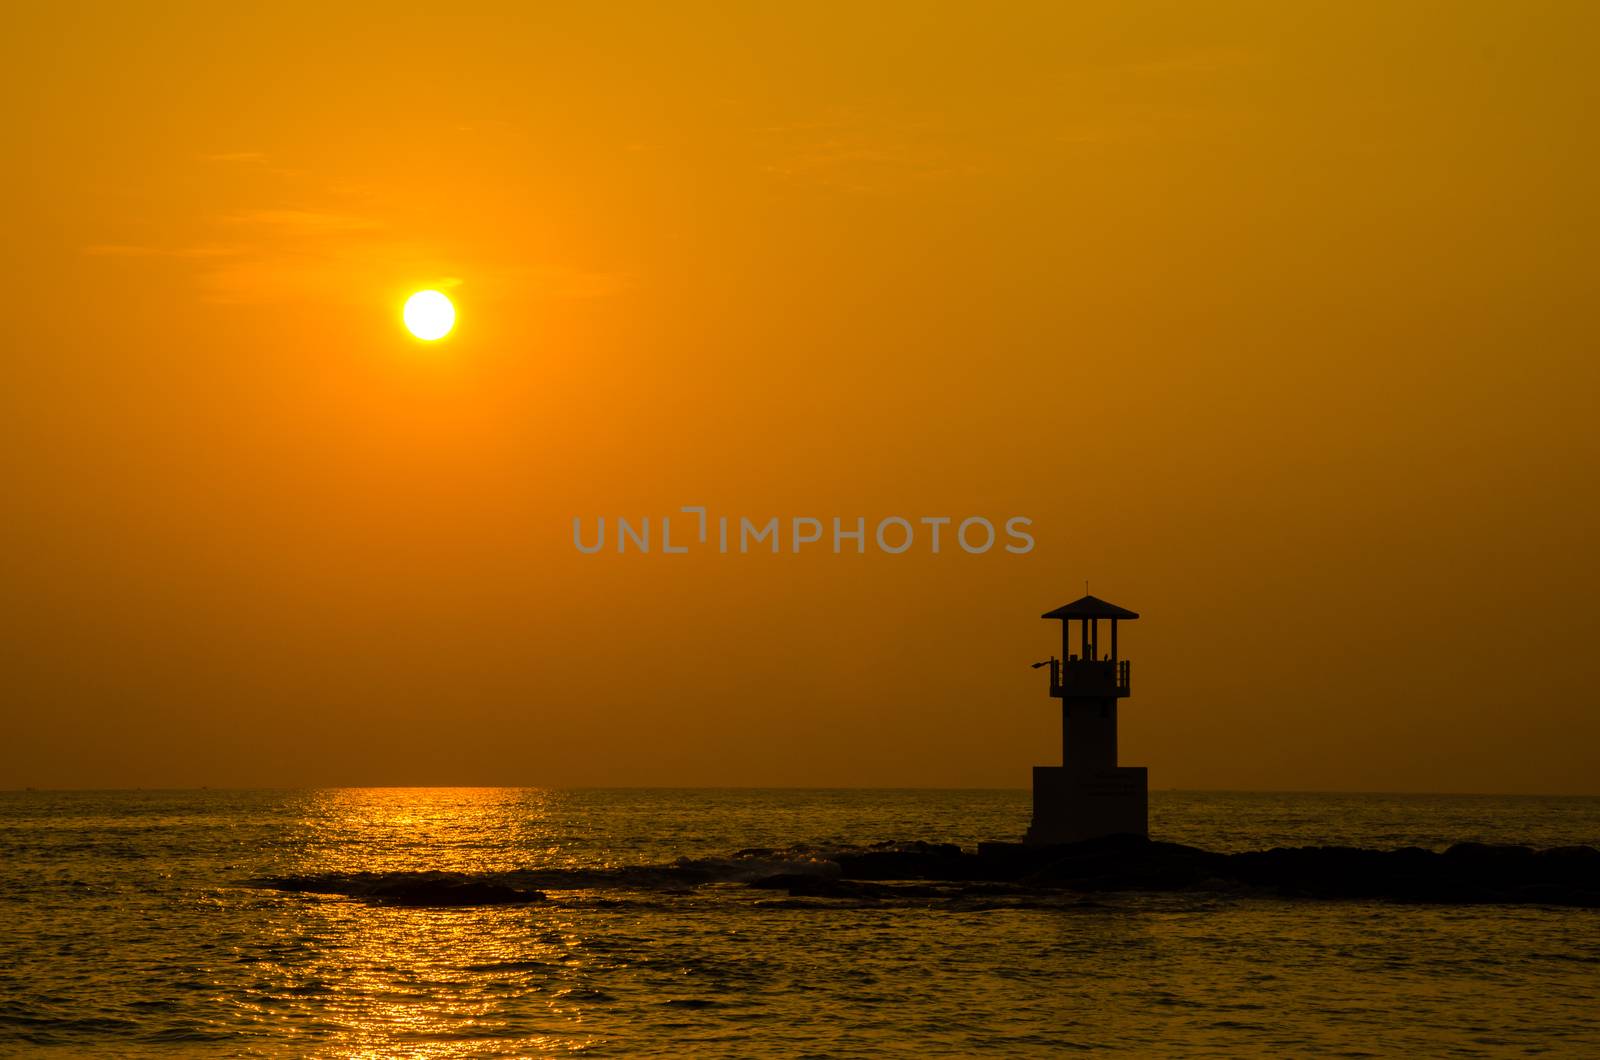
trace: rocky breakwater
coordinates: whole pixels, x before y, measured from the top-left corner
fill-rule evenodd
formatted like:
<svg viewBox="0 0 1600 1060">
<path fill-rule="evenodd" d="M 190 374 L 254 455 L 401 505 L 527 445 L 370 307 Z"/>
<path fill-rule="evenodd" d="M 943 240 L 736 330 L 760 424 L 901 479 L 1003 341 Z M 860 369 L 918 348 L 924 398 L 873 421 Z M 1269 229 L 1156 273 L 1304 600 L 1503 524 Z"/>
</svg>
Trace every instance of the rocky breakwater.
<svg viewBox="0 0 1600 1060">
<path fill-rule="evenodd" d="M 1600 908 L 1600 851 L 1588 845 L 1537 850 L 1528 847 L 1459 843 L 1441 852 L 1414 847 L 1383 851 L 1329 846 L 1223 853 L 1131 836 L 1115 836 L 1059 846 L 984 843 L 973 853 L 952 845 L 909 843 L 836 853 L 837 877 L 775 876 L 755 881 L 751 886 L 788 892 L 795 897 L 906 898 L 968 894 L 1133 891 L 1231 891 L 1301 899 L 1360 899 L 1434 903 L 1519 903 Z"/>
</svg>

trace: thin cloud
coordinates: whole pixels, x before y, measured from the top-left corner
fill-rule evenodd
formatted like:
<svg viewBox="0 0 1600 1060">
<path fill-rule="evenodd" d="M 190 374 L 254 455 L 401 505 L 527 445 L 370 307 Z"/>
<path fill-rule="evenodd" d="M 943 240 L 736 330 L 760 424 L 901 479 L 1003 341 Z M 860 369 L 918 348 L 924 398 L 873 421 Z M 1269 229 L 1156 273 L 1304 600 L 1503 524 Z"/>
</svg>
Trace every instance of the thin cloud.
<svg viewBox="0 0 1600 1060">
<path fill-rule="evenodd" d="M 143 257 L 162 257 L 196 259 L 230 257 L 245 253 L 245 249 L 237 245 L 201 244 L 190 246 L 160 246 L 129 244 L 91 244 L 82 250 L 87 256 L 136 258 Z"/>
<path fill-rule="evenodd" d="M 354 214 L 292 209 L 255 209 L 224 216 L 225 223 L 274 229 L 285 233 L 311 236 L 374 231 L 384 228 L 383 223 L 375 219 Z"/>
<path fill-rule="evenodd" d="M 293 204 L 257 205 L 241 204 L 230 210 L 197 219 L 188 241 L 108 240 L 84 246 L 82 253 L 93 258 L 187 262 L 192 281 L 207 301 L 235 304 L 309 300 L 365 300 L 374 291 L 411 284 L 433 275 L 435 286 L 456 287 L 470 281 L 473 289 L 553 299 L 594 299 L 612 296 L 633 286 L 626 274 L 542 262 L 466 261 L 435 244 L 412 240 L 386 219 L 361 207 L 375 198 L 369 188 L 358 186 L 307 188 L 296 179 Z M 251 164 L 267 158 L 259 151 L 200 156 L 209 162 Z M 321 208 L 318 200 L 343 208 Z"/>
<path fill-rule="evenodd" d="M 550 297 L 568 299 L 594 299 L 610 297 L 623 293 L 634 286 L 633 278 L 629 273 L 546 267 L 535 271 L 540 292 Z"/>
<path fill-rule="evenodd" d="M 759 131 L 762 149 L 767 158 L 761 170 L 785 179 L 824 185 L 862 193 L 890 193 L 908 183 L 947 180 L 970 176 L 983 168 L 969 158 L 958 159 L 938 141 L 939 127 L 933 122 L 873 118 L 856 111 L 843 111 L 814 119 L 767 127 Z"/>
</svg>

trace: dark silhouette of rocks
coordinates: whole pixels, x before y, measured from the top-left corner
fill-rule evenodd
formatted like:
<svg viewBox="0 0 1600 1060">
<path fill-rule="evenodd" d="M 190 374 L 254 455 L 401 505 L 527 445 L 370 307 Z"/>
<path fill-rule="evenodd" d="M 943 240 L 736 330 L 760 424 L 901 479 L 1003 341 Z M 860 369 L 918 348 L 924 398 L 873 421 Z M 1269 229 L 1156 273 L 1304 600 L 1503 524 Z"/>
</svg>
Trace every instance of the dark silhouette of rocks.
<svg viewBox="0 0 1600 1060">
<path fill-rule="evenodd" d="M 1330 846 L 1287 848 L 1228 854 L 1134 836 L 1111 836 L 1056 846 L 986 843 L 970 854 L 950 844 L 907 844 L 837 853 L 838 877 L 780 875 L 757 881 L 751 886 L 788 891 L 793 897 L 923 897 L 927 890 L 885 885 L 887 881 L 935 881 L 972 884 L 1005 883 L 1036 891 L 1242 891 L 1288 898 L 1365 899 L 1429 903 L 1523 903 L 1600 908 L 1600 851 L 1586 845 L 1537 851 L 1527 847 L 1460 843 L 1441 853 L 1414 847 L 1383 851 Z M 945 897 L 965 893 L 961 888 L 944 887 L 931 892 Z"/>
<path fill-rule="evenodd" d="M 544 893 L 490 878 L 459 873 L 429 871 L 424 872 L 356 873 L 335 873 L 305 876 L 267 877 L 248 881 L 249 885 L 293 892 L 344 895 L 382 904 L 411 907 L 454 907 L 522 904 L 546 900 Z"/>
<path fill-rule="evenodd" d="M 815 899 L 871 905 L 900 900 L 947 901 L 970 909 L 994 901 L 1011 907 L 1031 901 L 1053 909 L 1083 905 L 1092 895 L 1116 891 L 1217 893 L 1300 899 L 1358 899 L 1421 903 L 1497 903 L 1600 908 L 1600 851 L 1586 845 L 1537 850 L 1528 847 L 1461 843 L 1439 852 L 1413 847 L 1385 851 L 1321 845 L 1226 854 L 1128 834 L 1059 845 L 984 842 L 972 853 L 952 844 L 893 842 L 850 848 L 749 849 L 731 858 L 684 859 L 669 865 L 467 873 L 433 871 L 338 873 L 258 878 L 247 884 L 291 892 L 339 895 L 392 906 L 451 907 L 520 904 L 547 900 L 544 890 L 685 893 L 709 884 L 740 882 L 805 903 Z"/>
<path fill-rule="evenodd" d="M 750 887 L 761 889 L 784 890 L 792 897 L 816 897 L 872 900 L 894 898 L 949 897 L 949 888 L 901 884 L 894 886 L 813 874 L 794 873 L 773 876 L 750 882 Z"/>
</svg>

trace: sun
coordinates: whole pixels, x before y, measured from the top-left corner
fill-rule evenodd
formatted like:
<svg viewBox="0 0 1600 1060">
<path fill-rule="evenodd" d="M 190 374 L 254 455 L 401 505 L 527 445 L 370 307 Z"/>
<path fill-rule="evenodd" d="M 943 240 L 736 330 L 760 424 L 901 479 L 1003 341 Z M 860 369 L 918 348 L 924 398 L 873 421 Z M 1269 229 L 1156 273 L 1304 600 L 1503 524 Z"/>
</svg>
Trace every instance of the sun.
<svg viewBox="0 0 1600 1060">
<path fill-rule="evenodd" d="M 455 308 L 449 299 L 438 290 L 424 290 L 412 294 L 406 301 L 403 312 L 404 323 L 409 331 L 419 339 L 430 341 L 441 339 L 451 331 L 455 322 Z"/>
</svg>

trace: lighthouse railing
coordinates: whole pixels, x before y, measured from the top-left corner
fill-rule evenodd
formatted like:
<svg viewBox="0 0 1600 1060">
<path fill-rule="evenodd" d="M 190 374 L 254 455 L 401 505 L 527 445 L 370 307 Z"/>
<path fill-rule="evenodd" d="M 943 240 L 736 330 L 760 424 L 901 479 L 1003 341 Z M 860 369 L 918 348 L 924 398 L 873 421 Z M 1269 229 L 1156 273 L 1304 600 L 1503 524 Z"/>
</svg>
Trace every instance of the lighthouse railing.
<svg viewBox="0 0 1600 1060">
<path fill-rule="evenodd" d="M 1128 660 L 1089 660 L 1071 658 L 1057 662 L 1053 660 L 1050 672 L 1051 695 L 1058 697 L 1064 695 L 1112 695 L 1124 696 L 1128 694 L 1131 668 Z"/>
</svg>

